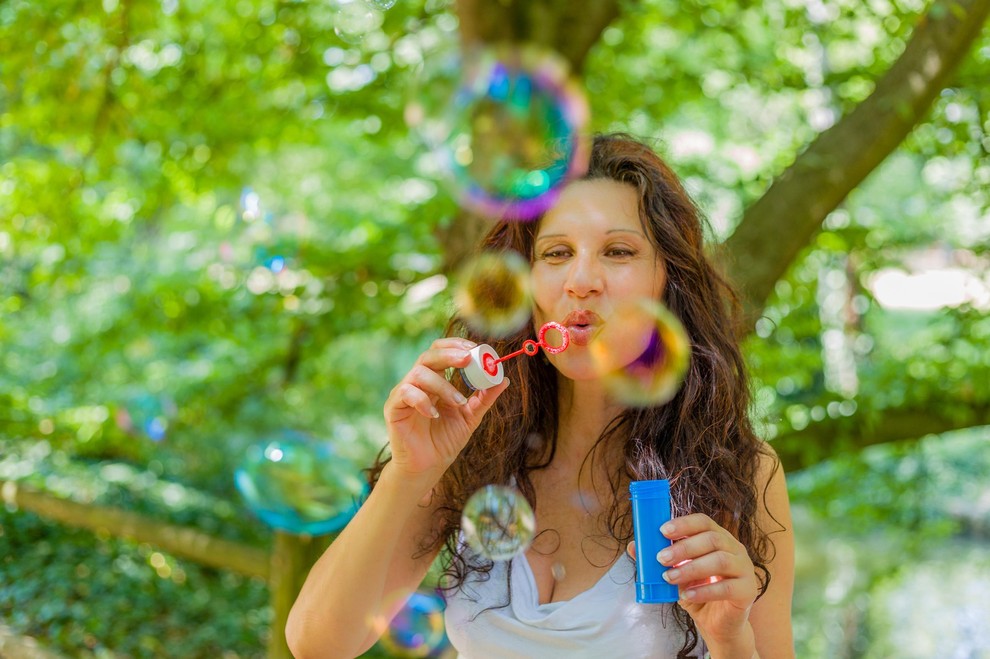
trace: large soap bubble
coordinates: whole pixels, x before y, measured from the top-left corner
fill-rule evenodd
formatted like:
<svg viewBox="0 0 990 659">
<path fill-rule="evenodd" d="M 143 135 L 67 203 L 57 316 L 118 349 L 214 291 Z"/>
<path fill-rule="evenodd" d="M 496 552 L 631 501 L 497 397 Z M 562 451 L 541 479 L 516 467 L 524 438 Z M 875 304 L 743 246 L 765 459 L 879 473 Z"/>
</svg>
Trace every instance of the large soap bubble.
<svg viewBox="0 0 990 659">
<path fill-rule="evenodd" d="M 393 657 L 413 658 L 438 656 L 448 643 L 445 631 L 443 612 L 445 605 L 441 597 L 435 593 L 421 592 L 414 592 L 399 611 L 380 639 L 382 645 Z"/>
<path fill-rule="evenodd" d="M 461 316 L 472 330 L 488 336 L 503 338 L 514 334 L 525 326 L 532 312 L 532 297 L 528 262 L 518 252 L 507 250 L 503 251 L 487 251 L 467 261 L 460 271 L 454 295 L 454 301 Z"/>
<path fill-rule="evenodd" d="M 607 322 L 589 344 L 589 351 L 608 391 L 616 400 L 630 406 L 647 406 L 663 404 L 673 398 L 682 385 L 690 360 L 690 342 L 682 323 L 662 303 L 651 300 L 639 300 L 618 307 L 610 316 Z"/>
<path fill-rule="evenodd" d="M 477 49 L 458 59 L 450 56 L 425 63 L 421 82 L 405 111 L 406 120 L 434 151 L 461 204 L 469 210 L 496 219 L 531 220 L 547 210 L 556 201 L 563 183 L 586 173 L 590 151 L 585 132 L 589 117 L 588 103 L 580 87 L 569 76 L 567 64 L 557 54 L 531 45 Z"/>
<path fill-rule="evenodd" d="M 253 512 L 270 527 L 296 534 L 320 535 L 340 531 L 354 515 L 369 490 L 356 465 L 339 454 L 329 441 L 317 441 L 300 433 L 284 431 L 276 437 L 251 446 L 235 475 L 236 486 Z"/>
<path fill-rule="evenodd" d="M 532 542 L 535 531 L 535 518 L 532 508 L 524 496 L 512 487 L 487 485 L 474 493 L 467 501 L 462 513 L 461 525 L 466 541 L 473 550 L 482 556 L 497 561 L 508 560 L 525 551 Z"/>
</svg>

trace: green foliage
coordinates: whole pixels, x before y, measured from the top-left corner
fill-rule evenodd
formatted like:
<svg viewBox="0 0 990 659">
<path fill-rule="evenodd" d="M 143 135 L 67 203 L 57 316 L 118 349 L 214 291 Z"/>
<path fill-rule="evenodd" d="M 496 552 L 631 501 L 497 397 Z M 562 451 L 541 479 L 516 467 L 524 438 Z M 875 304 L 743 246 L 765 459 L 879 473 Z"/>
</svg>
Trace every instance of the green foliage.
<svg viewBox="0 0 990 659">
<path fill-rule="evenodd" d="M 397 3 L 380 29 L 355 46 L 335 36 L 333 4 L 281 0 L 104 0 L 100 4 L 9 0 L 0 4 L 0 471 L 33 485 L 264 546 L 268 534 L 242 507 L 231 478 L 247 446 L 289 427 L 333 440 L 347 456 L 369 462 L 385 441 L 379 412 L 390 389 L 439 331 L 450 308 L 438 230 L 458 220 L 458 209 L 403 119 L 405 102 L 424 63 L 457 46 L 454 6 L 437 0 Z M 885 309 L 871 292 L 873 277 L 884 268 L 905 267 L 933 242 L 972 272 L 985 274 L 990 228 L 990 88 L 983 83 L 990 56 L 990 33 L 985 31 L 958 75 L 904 145 L 834 212 L 782 279 L 745 349 L 754 378 L 755 414 L 765 437 L 795 437 L 833 420 L 847 439 L 897 411 L 937 410 L 960 421 L 990 401 L 987 310 L 972 305 L 926 313 Z M 622 129 L 657 141 L 709 217 L 715 238 L 724 237 L 802 147 L 861 101 L 902 50 L 927 4 L 914 0 L 816 3 L 645 0 L 627 4 L 593 49 L 582 72 L 596 130 Z M 3 513 L 4 572 L 0 609 L 18 627 L 65 647 L 155 655 L 163 641 L 180 656 L 258 653 L 267 614 L 261 585 L 181 564 L 186 583 L 160 577 L 148 564 L 151 550 L 46 525 L 29 516 Z M 913 448 L 904 448 L 880 461 L 837 462 L 794 488 L 798 501 L 841 501 L 843 517 L 864 526 L 888 519 L 938 535 L 944 529 L 923 514 L 923 500 L 973 464 L 956 461 L 935 476 Z M 117 421 L 138 399 L 174 403 L 163 441 L 155 442 Z M 91 621 L 72 585 L 79 580 L 115 615 Z M 865 483 L 851 500 L 833 496 L 844 479 Z M 220 618 L 206 626 L 195 619 L 209 608 Z M 132 595 L 108 588 L 120 578 Z M 254 617 L 238 620 L 235 603 Z M 827 457 L 811 442 L 808 455 Z"/>
<path fill-rule="evenodd" d="M 119 655 L 138 657 L 173 656 L 177 657 L 262 656 L 271 616 L 265 583 L 228 573 L 221 573 L 161 553 L 146 545 L 138 545 L 47 522 L 30 513 L 0 511 L 0 616 L 18 632 L 43 638 L 46 644 L 77 657 L 105 656 L 108 649 Z"/>
</svg>

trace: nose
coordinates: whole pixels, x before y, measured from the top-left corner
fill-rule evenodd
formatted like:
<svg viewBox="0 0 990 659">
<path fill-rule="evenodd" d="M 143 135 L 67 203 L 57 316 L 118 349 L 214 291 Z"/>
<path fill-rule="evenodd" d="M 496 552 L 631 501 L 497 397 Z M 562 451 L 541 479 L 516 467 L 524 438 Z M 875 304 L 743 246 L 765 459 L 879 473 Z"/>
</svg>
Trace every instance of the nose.
<svg viewBox="0 0 990 659">
<path fill-rule="evenodd" d="M 580 298 L 584 298 L 602 292 L 604 285 L 604 279 L 601 265 L 593 255 L 587 254 L 578 254 L 571 262 L 565 283 L 565 288 L 568 294 Z"/>
</svg>

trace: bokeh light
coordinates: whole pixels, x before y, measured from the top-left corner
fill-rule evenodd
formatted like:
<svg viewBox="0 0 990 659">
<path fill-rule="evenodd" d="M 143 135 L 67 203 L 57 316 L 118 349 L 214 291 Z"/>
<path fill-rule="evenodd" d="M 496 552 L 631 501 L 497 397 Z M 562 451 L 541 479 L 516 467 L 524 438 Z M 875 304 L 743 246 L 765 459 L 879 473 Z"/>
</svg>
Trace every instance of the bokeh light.
<svg viewBox="0 0 990 659">
<path fill-rule="evenodd" d="M 474 493 L 467 501 L 462 513 L 462 529 L 468 545 L 481 556 L 496 561 L 508 560 L 525 551 L 532 542 L 535 531 L 535 516 L 529 503 L 521 493 L 509 486 L 487 485 Z"/>
<path fill-rule="evenodd" d="M 445 604 L 442 598 L 435 593 L 414 592 L 395 616 L 380 639 L 382 645 L 393 657 L 412 658 L 436 656 L 448 645 L 445 630 L 443 612 Z"/>
<path fill-rule="evenodd" d="M 435 153 L 456 197 L 465 208 L 490 218 L 530 220 L 547 210 L 556 201 L 563 183 L 586 172 L 590 150 L 585 132 L 590 113 L 582 88 L 570 78 L 567 64 L 553 52 L 533 46 L 504 47 L 471 50 L 460 59 L 452 57 L 425 64 L 422 80 L 405 110 L 406 121 Z"/>
<path fill-rule="evenodd" d="M 662 404 L 672 399 L 682 385 L 690 360 L 690 343 L 682 323 L 662 303 L 651 300 L 638 300 L 618 307 L 589 345 L 589 351 L 608 391 L 618 401 L 629 406 L 646 406 Z"/>
<path fill-rule="evenodd" d="M 506 250 L 502 251 L 486 251 L 466 262 L 459 273 L 454 294 L 454 302 L 460 315 L 472 330 L 491 337 L 507 337 L 524 328 L 531 314 L 532 298 L 528 261 L 517 252 Z"/>
<path fill-rule="evenodd" d="M 264 522 L 274 528 L 296 534 L 320 535 L 341 530 L 356 512 L 368 489 L 358 466 L 335 451 L 332 441 L 319 441 L 294 431 L 283 431 L 276 437 L 250 446 L 235 476 L 235 483 L 250 509 Z"/>
</svg>

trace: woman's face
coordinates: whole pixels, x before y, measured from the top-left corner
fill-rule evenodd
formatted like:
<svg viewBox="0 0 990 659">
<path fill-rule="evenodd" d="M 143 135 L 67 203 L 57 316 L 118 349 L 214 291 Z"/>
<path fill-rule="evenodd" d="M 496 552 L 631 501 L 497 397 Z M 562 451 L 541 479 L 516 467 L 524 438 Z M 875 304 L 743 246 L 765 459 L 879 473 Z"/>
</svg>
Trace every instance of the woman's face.
<svg viewBox="0 0 990 659">
<path fill-rule="evenodd" d="M 532 277 L 534 297 L 534 322 L 537 329 L 550 320 L 558 322 L 569 328 L 571 347 L 557 355 L 549 355 L 550 360 L 563 375 L 575 381 L 598 378 L 603 371 L 623 367 L 641 355 L 655 327 L 630 320 L 624 310 L 641 299 L 660 300 L 665 286 L 665 270 L 656 250 L 648 238 L 640 221 L 637 190 L 632 186 L 609 179 L 593 179 L 574 182 L 565 188 L 555 206 L 543 217 L 534 242 Z M 597 337 L 596 342 L 607 341 L 610 365 L 594 361 L 588 346 Z"/>
</svg>

